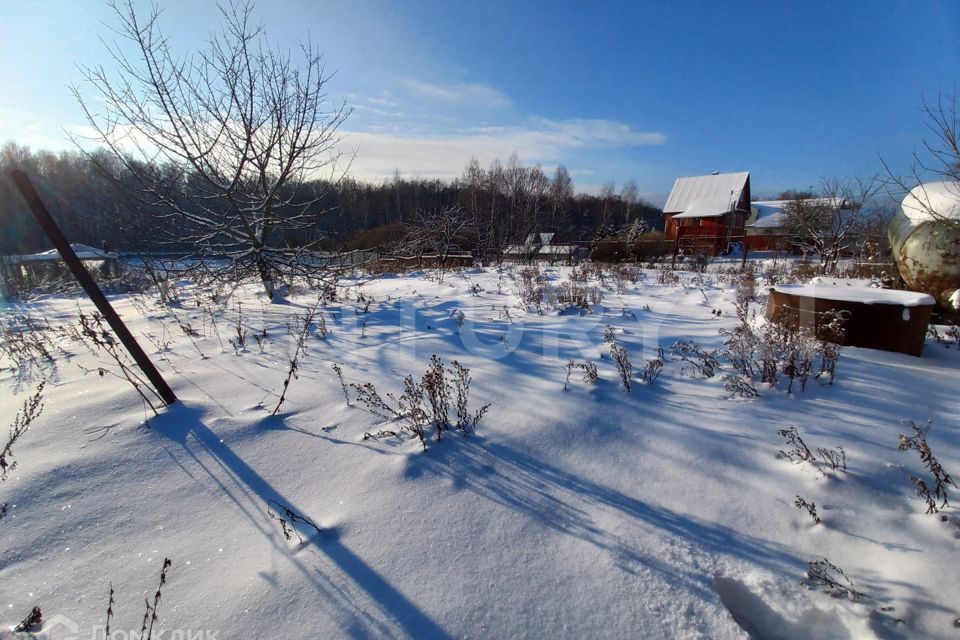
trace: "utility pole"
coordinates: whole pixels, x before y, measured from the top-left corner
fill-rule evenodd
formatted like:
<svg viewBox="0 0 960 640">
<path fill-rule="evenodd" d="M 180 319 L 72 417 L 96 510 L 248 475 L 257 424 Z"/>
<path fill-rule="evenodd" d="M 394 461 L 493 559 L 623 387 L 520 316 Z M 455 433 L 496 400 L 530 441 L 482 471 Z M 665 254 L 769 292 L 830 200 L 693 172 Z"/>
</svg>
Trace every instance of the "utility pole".
<svg viewBox="0 0 960 640">
<path fill-rule="evenodd" d="M 51 240 L 65 262 L 119 339 L 167 405 L 173 404 L 177 399 L 174 393 L 123 322 L 72 248 L 40 198 L 26 174 L 19 170 L 12 170 L 10 174 L 25 200 L 32 214 Z"/>
</svg>

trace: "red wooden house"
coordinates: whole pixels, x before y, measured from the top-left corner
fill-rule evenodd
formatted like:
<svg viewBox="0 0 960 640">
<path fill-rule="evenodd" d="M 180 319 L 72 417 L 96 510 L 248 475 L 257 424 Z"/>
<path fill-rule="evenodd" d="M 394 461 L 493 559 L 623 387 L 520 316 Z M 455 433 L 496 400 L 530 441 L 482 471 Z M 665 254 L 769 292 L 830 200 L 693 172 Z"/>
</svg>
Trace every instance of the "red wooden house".
<svg viewBox="0 0 960 640">
<path fill-rule="evenodd" d="M 714 173 L 710 175 L 678 178 L 675 182 L 664 209 L 666 235 L 674 240 L 678 249 L 715 254 L 728 252 L 734 242 L 743 241 L 745 220 L 751 215 L 749 172 L 725 173 Z"/>
</svg>

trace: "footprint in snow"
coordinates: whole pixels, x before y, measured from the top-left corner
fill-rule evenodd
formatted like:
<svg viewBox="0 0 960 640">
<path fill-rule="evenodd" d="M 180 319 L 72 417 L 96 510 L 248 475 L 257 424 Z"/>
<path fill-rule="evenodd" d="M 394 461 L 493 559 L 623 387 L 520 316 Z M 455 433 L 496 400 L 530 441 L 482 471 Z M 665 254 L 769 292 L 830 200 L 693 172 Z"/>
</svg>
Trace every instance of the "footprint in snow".
<svg viewBox="0 0 960 640">
<path fill-rule="evenodd" d="M 854 633 L 847 627 L 836 612 L 830 612 L 817 609 L 809 609 L 802 613 L 798 621 L 791 622 L 769 606 L 760 598 L 750 591 L 748 587 L 736 579 L 725 577 L 715 577 L 714 587 L 722 603 L 728 610 L 737 624 L 746 631 L 751 640 L 805 640 L 811 638 L 839 640 L 863 636 Z"/>
</svg>

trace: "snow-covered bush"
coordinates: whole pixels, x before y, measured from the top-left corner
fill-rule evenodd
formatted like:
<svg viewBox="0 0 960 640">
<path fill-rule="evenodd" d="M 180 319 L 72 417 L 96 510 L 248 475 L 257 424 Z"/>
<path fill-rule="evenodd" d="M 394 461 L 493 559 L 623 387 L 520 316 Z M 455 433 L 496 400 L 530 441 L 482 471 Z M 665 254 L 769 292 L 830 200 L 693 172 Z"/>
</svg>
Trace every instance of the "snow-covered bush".
<svg viewBox="0 0 960 640">
<path fill-rule="evenodd" d="M 596 364 L 589 361 L 584 361 L 578 362 L 571 359 L 564 365 L 565 379 L 564 390 L 567 390 L 570 381 L 570 377 L 573 371 L 578 370 L 583 372 L 582 378 L 583 382 L 594 384 L 599 378 Z"/>
<path fill-rule="evenodd" d="M 690 270 L 698 274 L 703 274 L 705 272 L 710 260 L 706 254 L 702 252 L 698 252 L 692 256 L 689 266 Z"/>
<path fill-rule="evenodd" d="M 52 333 L 53 329 L 48 322 L 39 320 L 28 315 L 12 314 L 0 317 L 0 357 L 7 361 L 16 374 L 22 377 L 38 371 L 54 362 L 53 353 L 55 349 Z"/>
<path fill-rule="evenodd" d="M 786 451 L 780 449 L 779 454 L 793 462 L 815 461 L 815 457 L 811 451 L 800 436 L 795 426 L 784 429 L 777 430 L 778 435 L 785 438 L 788 445 L 793 447 Z"/>
<path fill-rule="evenodd" d="M 919 426 L 912 420 L 907 423 L 913 435 L 899 434 L 899 451 L 907 451 L 913 449 L 917 451 L 923 464 L 933 478 L 934 486 L 932 492 L 924 480 L 914 476 L 910 478 L 916 488 L 916 495 L 925 500 L 927 507 L 927 514 L 935 513 L 948 506 L 947 484 L 953 485 L 957 489 L 957 485 L 952 479 L 933 454 L 926 437 L 931 425 L 929 420 L 925 426 Z M 936 501 L 940 501 L 939 506 Z"/>
<path fill-rule="evenodd" d="M 402 427 L 416 436 L 425 450 L 427 446 L 428 428 L 433 427 L 435 440 L 442 441 L 444 432 L 450 429 L 458 430 L 465 434 L 472 433 L 489 408 L 489 404 L 471 412 L 469 405 L 470 384 L 472 380 L 468 369 L 455 360 L 445 369 L 439 356 L 433 355 L 427 370 L 418 383 L 410 374 L 404 380 L 404 390 L 399 397 L 386 394 L 397 406 L 392 406 L 381 397 L 372 383 L 349 384 L 356 392 L 357 403 L 372 413 L 389 420 L 404 420 Z M 364 439 L 398 435 L 395 431 L 382 430 L 376 434 L 365 434 Z M 457 417 L 455 423 L 450 420 L 451 403 Z M 342 379 L 342 374 L 337 366 L 335 370 Z"/>
<path fill-rule="evenodd" d="M 679 340 L 669 348 L 672 357 L 685 362 L 692 367 L 691 371 L 699 374 L 706 378 L 710 378 L 714 376 L 717 369 L 721 368 L 717 350 L 705 350 L 693 341 L 689 341 Z"/>
<path fill-rule="evenodd" d="M 592 384 L 596 383 L 599 378 L 597 366 L 592 362 L 588 361 L 584 361 L 576 364 L 576 366 L 583 371 L 583 381 Z"/>
<path fill-rule="evenodd" d="M 398 419 L 403 418 L 403 414 L 391 406 L 380 396 L 373 383 L 368 382 L 363 384 L 350 383 L 350 387 L 354 389 L 356 402 L 372 413 L 386 419 Z"/>
<path fill-rule="evenodd" d="M 450 369 L 447 370 L 452 374 L 454 392 L 456 396 L 456 404 L 457 422 L 454 428 L 468 434 L 475 431 L 477 425 L 490 407 L 489 403 L 471 413 L 469 409 L 469 392 L 472 379 L 467 368 L 461 365 L 458 361 L 454 360 Z"/>
<path fill-rule="evenodd" d="M 423 375 L 421 385 L 430 410 L 430 419 L 437 429 L 437 441 L 442 440 L 442 434 L 450 425 L 449 417 L 450 385 L 445 378 L 445 373 L 442 361 L 434 353 L 431 357 L 427 372 Z"/>
<path fill-rule="evenodd" d="M 670 268 L 669 264 L 663 263 L 657 270 L 656 280 L 657 284 L 667 286 L 677 286 L 680 282 L 680 278 L 676 271 Z"/>
<path fill-rule="evenodd" d="M 6 481 L 11 471 L 16 468 L 17 464 L 13 459 L 14 455 L 13 448 L 16 443 L 29 429 L 32 424 L 42 412 L 44 407 L 42 400 L 45 381 L 41 381 L 33 395 L 24 401 L 22 409 L 17 411 L 3 447 L 0 451 L 0 482 Z M 3 502 L 0 506 L 0 520 L 7 515 L 7 504 Z"/>
<path fill-rule="evenodd" d="M 817 512 L 815 503 L 807 501 L 797 494 L 794 504 L 797 508 L 806 511 L 815 524 L 821 524 L 822 521 Z"/>
<path fill-rule="evenodd" d="M 457 325 L 459 331 L 463 326 L 467 317 L 461 309 L 454 309 L 450 311 L 450 317 L 454 319 Z"/>
<path fill-rule="evenodd" d="M 232 337 L 228 339 L 228 341 L 234 349 L 235 353 L 239 354 L 241 351 L 245 350 L 246 342 L 247 330 L 243 322 L 242 303 L 238 303 L 237 307 L 238 311 L 237 318 L 233 328 L 233 332 Z"/>
<path fill-rule="evenodd" d="M 520 268 L 511 275 L 517 287 L 517 294 L 523 306 L 535 308 L 538 313 L 542 312 L 544 305 L 558 307 L 562 309 L 575 308 L 588 310 L 602 301 L 604 294 L 603 287 L 588 284 L 591 273 L 586 266 L 572 271 L 569 280 L 551 287 L 537 266 Z"/>
<path fill-rule="evenodd" d="M 603 334 L 603 341 L 609 344 L 614 344 L 616 341 L 616 329 L 612 326 L 609 325 L 605 327 Z"/>
<path fill-rule="evenodd" d="M 731 374 L 727 374 L 722 377 L 722 381 L 724 385 L 724 389 L 733 396 L 745 398 L 759 398 L 760 394 L 747 378 L 739 375 Z"/>
<path fill-rule="evenodd" d="M 839 567 L 838 567 L 825 558 L 821 560 L 808 562 L 807 578 L 802 583 L 811 589 L 822 591 L 834 597 L 844 597 L 850 600 L 855 601 L 864 595 L 854 588 L 854 584 Z"/>
<path fill-rule="evenodd" d="M 517 287 L 517 294 L 522 304 L 528 307 L 533 306 L 539 313 L 543 301 L 545 290 L 545 279 L 537 266 L 531 266 L 522 268 L 511 273 L 511 277 Z"/>
<path fill-rule="evenodd" d="M 749 380 L 759 376 L 760 382 L 775 386 L 784 374 L 789 380 L 787 392 L 793 392 L 794 382 L 798 383 L 800 390 L 804 391 L 817 359 L 820 364 L 820 370 L 816 375 L 817 379 L 825 375 L 828 384 L 833 382 L 844 333 L 842 317 L 828 312 L 818 320 L 820 337 L 814 336 L 813 332 L 788 318 L 775 322 L 757 322 L 749 310 L 749 299 L 739 294 L 734 306 L 738 320 L 737 325 L 731 330 L 721 329 L 720 333 L 724 338 L 723 358 L 739 373 Z"/>
<path fill-rule="evenodd" d="M 845 472 L 847 468 L 847 460 L 844 448 L 840 446 L 830 449 L 818 447 L 816 455 L 805 443 L 795 426 L 777 430 L 777 434 L 784 438 L 791 448 L 787 450 L 780 450 L 778 455 L 795 463 L 808 462 L 822 472 L 822 466 L 828 467 L 833 471 L 840 471 Z"/>
<path fill-rule="evenodd" d="M 331 367 L 333 369 L 337 376 L 343 392 L 347 406 L 350 406 L 350 400 L 349 395 L 348 388 L 344 380 L 342 370 L 340 366 L 336 363 L 332 363 Z"/>
<path fill-rule="evenodd" d="M 658 345 L 658 355 L 654 358 L 648 360 L 641 374 L 642 381 L 648 384 L 652 384 L 659 376 L 663 369 L 664 363 L 664 355 L 662 347 Z"/>
<path fill-rule="evenodd" d="M 591 270 L 589 264 L 584 264 L 579 266 L 575 266 L 570 270 L 569 279 L 573 282 L 577 282 L 585 285 L 590 279 L 591 275 Z"/>
<path fill-rule="evenodd" d="M 280 524 L 282 532 L 286 540 L 290 541 L 295 534 L 299 541 L 302 545 L 304 541 L 298 529 L 298 525 L 303 528 L 306 528 L 311 535 L 321 533 L 321 529 L 309 518 L 296 513 L 292 508 L 275 500 L 268 501 L 267 514 L 271 519 L 277 520 Z"/>
<path fill-rule="evenodd" d="M 286 376 L 282 384 L 282 389 L 275 407 L 270 415 L 276 415 L 279 411 L 284 402 L 290 384 L 292 380 L 298 378 L 298 373 L 300 358 L 306 355 L 307 351 L 307 337 L 318 313 L 319 300 L 307 312 L 302 318 L 298 318 L 298 323 L 300 327 L 294 352 L 289 359 L 289 365 Z"/>
<path fill-rule="evenodd" d="M 819 265 L 812 262 L 799 261 L 790 263 L 787 279 L 792 282 L 801 283 L 808 282 L 813 278 L 824 274 Z"/>
<path fill-rule="evenodd" d="M 643 277 L 643 273 L 636 265 L 624 264 L 614 265 L 612 272 L 612 277 L 615 289 L 617 294 L 622 295 L 627 291 L 628 285 L 635 285 Z"/>
<path fill-rule="evenodd" d="M 625 390 L 629 392 L 631 388 L 630 384 L 632 372 L 632 365 L 629 359 L 627 351 L 625 348 L 613 342 L 609 348 L 611 356 L 617 368 L 620 378 Z"/>
<path fill-rule="evenodd" d="M 128 382 L 155 415 L 160 415 L 156 407 L 167 405 L 158 391 L 138 373 L 139 369 L 107 328 L 102 315 L 97 312 L 88 315 L 80 311 L 79 316 L 79 329 L 77 333 L 93 351 L 109 358 L 109 362 L 103 362 L 95 369 L 83 368 L 85 373 L 96 373 L 101 377 L 109 375 Z"/>
<path fill-rule="evenodd" d="M 571 308 L 588 309 L 591 305 L 591 300 L 590 289 L 597 289 L 575 282 L 566 282 L 558 284 L 554 291 L 556 298 L 557 305 L 561 308 Z"/>
</svg>

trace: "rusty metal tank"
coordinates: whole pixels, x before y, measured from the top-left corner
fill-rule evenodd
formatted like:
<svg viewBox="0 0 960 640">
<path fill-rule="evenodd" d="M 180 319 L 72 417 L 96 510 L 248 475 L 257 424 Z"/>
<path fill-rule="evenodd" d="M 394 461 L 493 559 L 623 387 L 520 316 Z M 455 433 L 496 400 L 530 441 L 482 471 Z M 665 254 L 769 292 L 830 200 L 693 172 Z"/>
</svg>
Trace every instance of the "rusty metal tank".
<svg viewBox="0 0 960 640">
<path fill-rule="evenodd" d="M 960 287 L 960 183 L 949 181 L 923 183 L 908 193 L 890 224 L 888 232 L 894 258 L 900 274 L 909 289 L 930 294 L 941 304 L 948 307 L 951 294 Z"/>
</svg>

